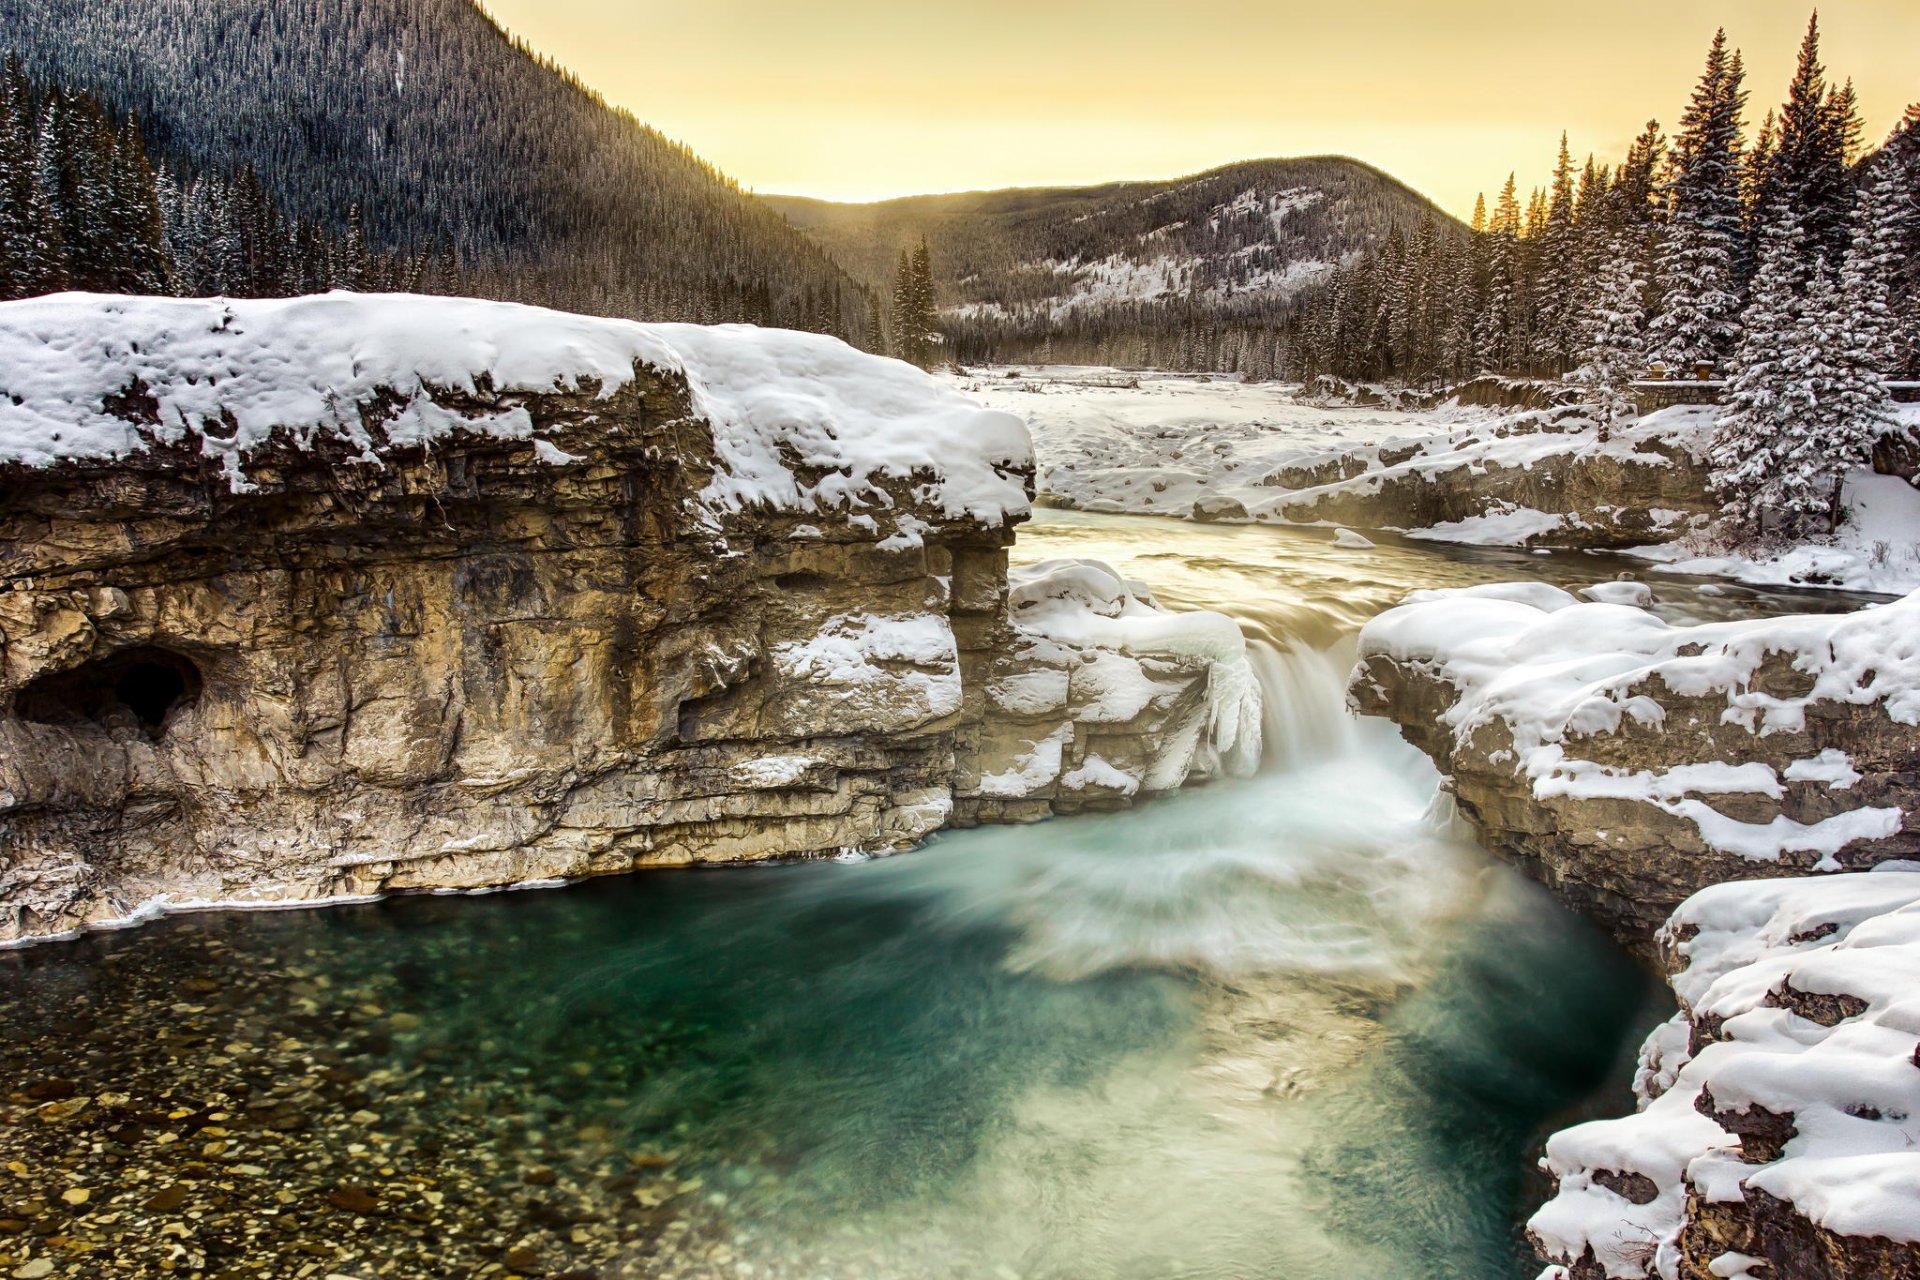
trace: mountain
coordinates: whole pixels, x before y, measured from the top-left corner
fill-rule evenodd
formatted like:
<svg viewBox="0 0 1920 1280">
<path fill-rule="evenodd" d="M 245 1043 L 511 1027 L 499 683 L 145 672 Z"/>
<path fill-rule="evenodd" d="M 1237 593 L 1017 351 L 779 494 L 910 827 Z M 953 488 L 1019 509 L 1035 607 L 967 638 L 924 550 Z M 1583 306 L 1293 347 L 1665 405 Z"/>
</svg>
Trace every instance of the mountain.
<svg viewBox="0 0 1920 1280">
<path fill-rule="evenodd" d="M 864 335 L 868 300 L 826 254 L 698 157 L 595 96 L 563 71 L 514 42 L 471 0 L 0 0 L 0 41 L 35 78 L 90 92 L 117 113 L 134 113 L 156 152 L 201 170 L 257 173 L 261 186 L 290 215 L 343 231 L 359 217 L 374 248 L 411 252 L 450 247 L 494 297 L 642 318 L 760 321 Z"/>
<path fill-rule="evenodd" d="M 872 289 L 888 293 L 902 252 L 925 238 L 930 247 L 944 330 L 961 360 L 1051 359 L 1218 368 L 1267 358 L 1298 297 L 1327 280 L 1336 266 L 1431 218 L 1449 234 L 1466 235 L 1466 229 L 1412 189 L 1374 168 L 1342 156 L 1245 162 L 1179 180 L 909 197 L 871 204 L 844 204 L 791 196 L 760 197 Z"/>
</svg>

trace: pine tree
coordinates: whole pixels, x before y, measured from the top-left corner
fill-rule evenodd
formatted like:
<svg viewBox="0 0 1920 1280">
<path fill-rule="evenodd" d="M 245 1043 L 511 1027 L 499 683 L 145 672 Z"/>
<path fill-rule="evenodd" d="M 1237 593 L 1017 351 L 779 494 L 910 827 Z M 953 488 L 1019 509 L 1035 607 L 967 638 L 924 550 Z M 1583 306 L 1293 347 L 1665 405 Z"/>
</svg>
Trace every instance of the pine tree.
<svg viewBox="0 0 1920 1280">
<path fill-rule="evenodd" d="M 1658 197 L 1659 185 L 1658 178 L 1667 150 L 1667 141 L 1657 120 L 1649 120 L 1630 147 L 1627 155 L 1615 173 L 1612 189 L 1617 214 L 1623 225 L 1649 226 L 1657 221 L 1660 211 Z"/>
<path fill-rule="evenodd" d="M 1820 454 L 1835 473 L 1870 462 L 1875 443 L 1898 426 L 1886 377 L 1895 357 L 1895 321 L 1890 305 L 1890 280 L 1899 252 L 1900 223 L 1906 198 L 1893 165 L 1880 164 L 1859 193 L 1851 241 L 1837 280 L 1829 286 L 1823 281 L 1806 308 L 1805 322 L 1818 327 L 1810 337 L 1827 379 L 1820 396 L 1821 433 Z M 1837 481 L 1832 490 L 1836 505 L 1840 494 Z"/>
<path fill-rule="evenodd" d="M 1578 298 L 1583 274 L 1574 222 L 1576 201 L 1574 171 L 1566 133 L 1562 134 L 1544 221 L 1538 232 L 1538 255 L 1539 304 L 1536 318 L 1534 355 L 1542 368 L 1556 376 L 1568 370 L 1580 345 Z"/>
<path fill-rule="evenodd" d="M 1802 322 L 1809 271 L 1804 259 L 1806 242 L 1795 209 L 1777 203 L 1768 223 L 1724 406 L 1717 417 L 1709 449 L 1714 485 L 1730 528 L 1751 542 L 1771 533 L 1797 537 L 1808 529 L 1814 513 L 1828 509 L 1818 471 L 1810 467 L 1802 433 L 1813 417 L 1815 393 Z"/>
<path fill-rule="evenodd" d="M 136 121 L 128 120 L 114 143 L 112 188 L 113 206 L 111 221 L 120 247 L 119 278 L 112 283 L 115 291 L 139 294 L 163 294 L 169 291 L 172 271 L 167 252 L 165 229 L 158 182 L 147 155 Z"/>
<path fill-rule="evenodd" d="M 1920 104 L 1910 105 L 1875 161 L 1886 169 L 1881 176 L 1891 184 L 1896 194 L 1891 218 L 1896 249 L 1889 276 L 1894 352 L 1890 369 L 1905 377 L 1920 377 Z"/>
<path fill-rule="evenodd" d="M 0 300 L 26 296 L 29 290 L 30 261 L 33 253 L 34 231 L 31 219 L 36 178 L 31 124 L 32 106 L 16 62 L 10 59 L 4 75 L 0 75 Z"/>
<path fill-rule="evenodd" d="M 1481 371 L 1496 372 L 1507 368 L 1515 352 L 1518 323 L 1521 258 L 1519 243 L 1520 213 L 1514 174 L 1510 174 L 1498 198 L 1489 224 L 1488 275 L 1485 300 L 1475 338 L 1476 354 Z"/>
<path fill-rule="evenodd" d="M 1682 373 L 1697 364 L 1720 365 L 1730 355 L 1736 335 L 1740 299 L 1735 278 L 1743 220 L 1741 119 L 1746 100 L 1740 53 L 1729 53 L 1724 29 L 1712 41 L 1705 70 L 1688 107 L 1672 151 L 1669 176 L 1662 190 L 1670 213 L 1658 266 L 1659 313 L 1652 324 L 1656 358 Z"/>
<path fill-rule="evenodd" d="M 1797 215 L 1810 252 L 1837 264 L 1846 247 L 1852 208 L 1852 190 L 1849 163 L 1860 129 L 1852 88 L 1830 89 L 1819 56 L 1818 14 L 1810 19 L 1787 100 L 1778 114 L 1777 139 L 1758 193 L 1762 206 L 1783 201 Z"/>
<path fill-rule="evenodd" d="M 935 324 L 936 304 L 929 246 L 923 239 L 916 249 L 902 253 L 896 275 L 892 323 L 893 355 L 924 368 L 929 368 L 935 363 L 944 340 Z"/>
<path fill-rule="evenodd" d="M 1606 441 L 1614 424 L 1634 410 L 1629 387 L 1644 368 L 1646 276 L 1640 262 L 1640 241 L 1630 230 L 1619 230 L 1605 249 L 1580 317 L 1585 346 L 1575 379 L 1592 392 L 1600 441 Z"/>
</svg>

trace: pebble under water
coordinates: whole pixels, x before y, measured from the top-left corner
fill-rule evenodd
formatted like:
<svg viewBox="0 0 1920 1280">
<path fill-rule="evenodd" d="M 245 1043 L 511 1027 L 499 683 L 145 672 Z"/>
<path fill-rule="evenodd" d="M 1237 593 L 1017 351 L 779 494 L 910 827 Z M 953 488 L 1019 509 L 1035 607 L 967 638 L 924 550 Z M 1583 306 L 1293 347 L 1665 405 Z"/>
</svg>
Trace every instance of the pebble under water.
<svg viewBox="0 0 1920 1280">
<path fill-rule="evenodd" d="M 1285 749 L 1262 777 L 1185 793 L 1134 812 L 948 835 L 896 859 L 638 875 L 548 891 L 398 899 L 318 910 L 202 914 L 0 955 L 0 1275 L 295 1277 L 560 1276 L 1159 1280 L 1164 1277 L 1517 1278 L 1537 1271 L 1516 1231 L 1541 1128 L 1596 1096 L 1625 1105 L 1622 1055 L 1655 1007 L 1648 980 L 1602 936 L 1463 838 L 1435 799 L 1435 775 L 1384 726 L 1341 719 L 1338 658 L 1311 652 L 1408 586 L 1514 574 L 1513 567 L 1400 548 L 1343 563 L 1303 542 L 1138 520 L 1051 517 L 1023 541 L 1023 555 L 1103 554 L 1159 585 L 1148 559 L 1192 551 L 1165 594 L 1187 603 L 1282 602 L 1244 619 L 1297 709 L 1269 720 Z M 1210 560 L 1229 567 L 1219 598 L 1205 599 Z"/>
</svg>

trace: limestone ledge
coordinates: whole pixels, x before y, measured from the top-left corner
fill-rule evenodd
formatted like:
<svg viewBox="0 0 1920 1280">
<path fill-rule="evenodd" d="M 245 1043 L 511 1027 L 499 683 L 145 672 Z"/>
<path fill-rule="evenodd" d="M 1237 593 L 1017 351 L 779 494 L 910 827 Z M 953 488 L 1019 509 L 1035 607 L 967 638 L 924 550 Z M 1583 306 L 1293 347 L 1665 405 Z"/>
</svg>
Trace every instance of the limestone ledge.
<svg viewBox="0 0 1920 1280">
<path fill-rule="evenodd" d="M 1299 523 L 1407 531 L 1451 541 L 1557 547 L 1624 548 L 1671 541 L 1700 526 L 1716 511 L 1700 446 L 1707 430 L 1701 411 L 1679 408 L 1618 429 L 1603 443 L 1583 409 L 1567 407 L 1535 410 L 1421 439 L 1335 451 L 1281 468 L 1260 481 L 1280 493 L 1255 505 L 1264 517 Z"/>
<path fill-rule="evenodd" d="M 391 434 L 392 397 L 369 398 L 356 436 L 278 432 L 253 440 L 241 467 L 209 463 L 204 441 L 154 429 L 137 385 L 119 403 L 136 452 L 0 465 L 0 943 L 135 917 L 156 903 L 295 903 L 410 889 L 471 889 L 661 866 L 898 851 L 944 827 L 1116 805 L 1222 771 L 1210 718 L 1217 654 L 1125 652 L 1090 641 L 1040 657 L 1007 618 L 1008 552 L 1019 510 L 956 512 L 924 469 L 863 474 L 861 500 L 791 509 L 768 502 L 715 503 L 716 441 L 682 373 L 639 364 L 620 386 L 501 390 L 486 379 L 426 390 L 443 418 L 527 424 L 514 434 L 449 427 L 422 441 Z M 1127 664 L 1145 695 L 1128 717 L 1090 721 L 1072 690 L 1083 665 Z M 989 691 L 1039 665 L 1060 696 L 1004 724 Z M 832 492 L 834 475 L 780 446 L 806 492 Z M 1016 499 L 1032 472 L 1008 470 Z"/>
<path fill-rule="evenodd" d="M 1461 812 L 1486 845 L 1646 954 L 1671 911 L 1692 893 L 1719 881 L 1861 869 L 1920 850 L 1920 649 L 1920 596 L 1859 613 L 1673 627 L 1630 602 L 1645 597 L 1643 584 L 1602 584 L 1586 602 L 1539 583 L 1420 593 L 1365 628 L 1348 696 L 1359 712 L 1387 717 L 1441 768 Z"/>
</svg>

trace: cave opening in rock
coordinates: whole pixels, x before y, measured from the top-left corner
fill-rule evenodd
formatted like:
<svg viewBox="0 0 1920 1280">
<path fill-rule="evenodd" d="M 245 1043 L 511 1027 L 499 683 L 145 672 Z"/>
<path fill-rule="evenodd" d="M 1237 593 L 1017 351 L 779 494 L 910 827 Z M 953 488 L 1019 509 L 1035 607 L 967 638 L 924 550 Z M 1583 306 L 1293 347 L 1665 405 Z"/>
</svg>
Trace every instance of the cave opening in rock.
<svg viewBox="0 0 1920 1280">
<path fill-rule="evenodd" d="M 199 668 L 186 656 L 160 647 L 147 646 L 88 661 L 75 669 L 43 676 L 24 687 L 15 698 L 15 712 L 23 718 L 40 723 L 64 725 L 93 724 L 109 728 L 119 725 L 136 726 L 156 741 L 163 737 L 178 710 L 196 703 L 203 685 Z"/>
</svg>

